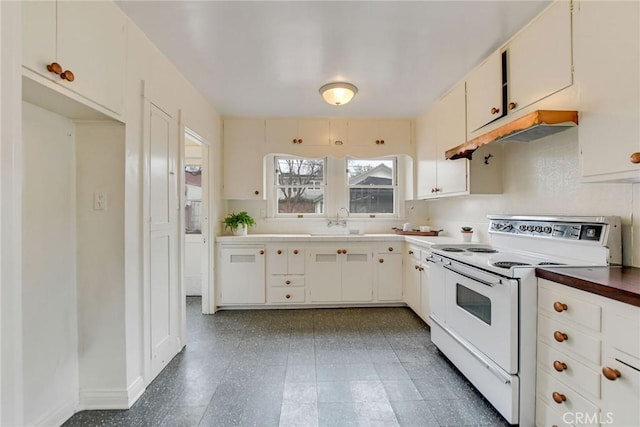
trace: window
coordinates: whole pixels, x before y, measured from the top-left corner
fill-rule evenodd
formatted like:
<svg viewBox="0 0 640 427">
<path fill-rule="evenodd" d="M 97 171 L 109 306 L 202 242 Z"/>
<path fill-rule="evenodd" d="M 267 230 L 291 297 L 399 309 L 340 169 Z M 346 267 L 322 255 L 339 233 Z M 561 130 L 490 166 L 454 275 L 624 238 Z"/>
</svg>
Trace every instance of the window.
<svg viewBox="0 0 640 427">
<path fill-rule="evenodd" d="M 185 165 L 185 234 L 201 234 L 201 229 L 202 187 L 202 169 L 200 165 Z"/>
<path fill-rule="evenodd" d="M 396 172 L 396 158 L 364 159 L 347 158 L 347 171 L 348 177 L 347 192 L 349 211 L 353 214 L 396 214 L 397 185 Z"/>
<path fill-rule="evenodd" d="M 326 181 L 325 177 L 326 165 L 326 159 L 303 158 L 286 156 L 275 156 L 275 195 L 277 199 L 276 215 L 299 214 L 322 215 L 325 210 L 325 193 Z"/>
</svg>

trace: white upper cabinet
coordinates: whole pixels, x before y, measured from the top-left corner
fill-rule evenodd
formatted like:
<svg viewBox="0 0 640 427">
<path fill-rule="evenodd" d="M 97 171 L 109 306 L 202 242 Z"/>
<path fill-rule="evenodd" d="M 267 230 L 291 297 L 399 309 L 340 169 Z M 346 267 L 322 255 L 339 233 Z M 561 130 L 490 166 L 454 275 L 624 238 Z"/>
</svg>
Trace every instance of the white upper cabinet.
<svg viewBox="0 0 640 427">
<path fill-rule="evenodd" d="M 505 113 L 503 106 L 503 94 L 502 90 L 503 86 L 502 71 L 502 55 L 500 51 L 496 51 L 477 68 L 470 74 L 466 82 L 467 86 L 467 125 L 470 133 L 474 131 L 496 119 L 502 117 Z"/>
<path fill-rule="evenodd" d="M 223 124 L 223 139 L 224 171 L 223 194 L 224 199 L 259 200 L 264 199 L 264 146 L 265 124 L 264 120 L 256 119 L 226 119 Z"/>
<path fill-rule="evenodd" d="M 268 146 L 275 148 L 279 146 L 327 146 L 330 142 L 330 127 L 328 119 L 266 119 L 266 141 Z"/>
<path fill-rule="evenodd" d="M 36 1 L 38 2 L 23 2 L 23 66 L 32 71 L 119 115 L 123 113 L 124 103 L 126 52 L 126 17 L 114 3 L 108 2 Z M 60 68 L 56 70 L 55 62 Z"/>
<path fill-rule="evenodd" d="M 558 1 L 540 15 L 509 43 L 507 60 L 508 64 L 508 111 L 517 111 L 534 103 L 560 90 L 573 84 L 572 71 L 571 3 L 567 1 Z"/>
<path fill-rule="evenodd" d="M 575 4 L 574 21 L 575 77 L 580 86 L 580 122 L 578 129 L 583 180 L 592 182 L 618 180 L 638 182 L 640 177 L 640 134 L 640 4 L 636 2 L 593 2 L 585 1 Z"/>
<path fill-rule="evenodd" d="M 435 107 L 432 107 L 418 117 L 416 123 L 416 163 L 415 167 L 416 177 L 416 195 L 418 199 L 422 199 L 434 196 L 437 185 L 436 177 L 437 147 L 437 137 L 436 133 L 437 125 L 437 111 Z"/>
<path fill-rule="evenodd" d="M 410 145 L 411 141 L 411 124 L 409 120 L 387 120 L 365 119 L 348 120 L 348 144 L 351 146 L 366 146 L 405 147 Z"/>
</svg>

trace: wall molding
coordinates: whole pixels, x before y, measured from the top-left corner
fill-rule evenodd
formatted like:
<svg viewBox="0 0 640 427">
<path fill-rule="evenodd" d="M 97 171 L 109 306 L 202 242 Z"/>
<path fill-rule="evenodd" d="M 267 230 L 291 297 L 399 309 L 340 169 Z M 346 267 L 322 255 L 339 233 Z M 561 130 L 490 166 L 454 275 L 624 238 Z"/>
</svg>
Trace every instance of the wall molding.
<svg viewBox="0 0 640 427">
<path fill-rule="evenodd" d="M 78 411 L 77 407 L 78 403 L 76 399 L 72 399 L 53 410 L 39 419 L 34 425 L 37 426 L 57 426 L 61 425 L 70 418 Z"/>
<path fill-rule="evenodd" d="M 128 399 L 127 400 L 129 408 L 139 399 L 146 389 L 146 385 L 144 380 L 142 376 L 138 376 L 129 386 L 127 390 Z"/>
<path fill-rule="evenodd" d="M 130 407 L 129 402 L 128 390 L 123 388 L 106 388 L 104 389 L 92 389 L 80 390 L 79 397 L 79 401 L 77 411 L 88 410 L 121 409 L 127 409 Z"/>
</svg>

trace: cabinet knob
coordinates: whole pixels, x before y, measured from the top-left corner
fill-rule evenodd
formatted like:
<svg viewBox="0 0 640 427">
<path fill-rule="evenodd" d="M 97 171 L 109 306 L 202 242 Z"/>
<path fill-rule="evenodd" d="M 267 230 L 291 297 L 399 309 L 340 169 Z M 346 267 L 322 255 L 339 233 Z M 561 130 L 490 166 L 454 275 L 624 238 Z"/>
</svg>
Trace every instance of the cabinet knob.
<svg viewBox="0 0 640 427">
<path fill-rule="evenodd" d="M 412 250 L 410 250 L 408 251 L 409 255 L 413 255 L 414 253 L 414 251 Z"/>
<path fill-rule="evenodd" d="M 255 190 L 254 193 L 255 195 L 259 195 L 261 193 L 257 190 Z"/>
<path fill-rule="evenodd" d="M 500 109 L 495 107 L 492 107 L 490 111 L 492 115 L 494 115 L 500 112 Z"/>
<path fill-rule="evenodd" d="M 415 264 L 414 269 L 419 270 L 420 266 L 416 265 Z"/>
<path fill-rule="evenodd" d="M 301 144 L 303 143 L 303 139 L 298 139 L 298 143 Z"/>
<path fill-rule="evenodd" d="M 419 269 L 420 272 L 424 271 L 424 269 L 425 268 L 421 267 Z"/>
<path fill-rule="evenodd" d="M 555 311 L 560 313 L 568 309 L 568 306 L 565 304 L 561 302 L 556 301 L 553 305 Z"/>
<path fill-rule="evenodd" d="M 286 299 L 290 299 L 291 297 L 291 295 L 290 294 L 286 294 L 285 297 Z"/>
<path fill-rule="evenodd" d="M 295 137 L 292 141 L 293 144 L 297 144 L 297 140 Z"/>
<path fill-rule="evenodd" d="M 562 372 L 567 369 L 567 365 L 565 363 L 558 361 L 554 361 L 553 364 L 554 369 L 558 372 Z"/>
<path fill-rule="evenodd" d="M 556 341 L 561 343 L 562 342 L 566 341 L 568 339 L 568 335 L 565 333 L 559 331 L 555 331 L 553 336 Z"/>
<path fill-rule="evenodd" d="M 517 104 L 514 102 L 510 102 L 508 105 L 508 109 L 510 110 L 514 110 L 516 108 Z"/>
<path fill-rule="evenodd" d="M 282 250 L 277 250 L 277 254 L 282 254 Z"/>
<path fill-rule="evenodd" d="M 337 254 L 342 254 L 342 250 L 338 249 L 337 252 Z"/>
<path fill-rule="evenodd" d="M 384 263 L 384 259 L 380 258 L 379 261 L 379 263 Z"/>
<path fill-rule="evenodd" d="M 63 80 L 68 80 L 66 81 L 72 82 L 76 79 L 75 78 L 74 74 L 70 70 L 66 70 L 61 73 L 60 76 Z"/>
<path fill-rule="evenodd" d="M 260 252 L 260 255 L 264 255 L 264 250 L 260 250 L 259 254 Z"/>
<path fill-rule="evenodd" d="M 343 254 L 347 254 L 347 250 L 345 249 L 343 249 L 342 252 Z"/>
<path fill-rule="evenodd" d="M 380 140 L 376 140 L 375 142 L 378 146 L 380 144 Z"/>
<path fill-rule="evenodd" d="M 435 193 L 436 191 L 435 187 L 434 189 L 433 187 L 431 190 L 431 193 Z"/>
<path fill-rule="evenodd" d="M 48 71 L 56 74 L 59 75 L 63 72 L 63 70 L 60 64 L 56 62 L 52 62 L 52 63 L 47 65 L 46 67 Z"/>
<path fill-rule="evenodd" d="M 383 145 L 385 144 L 385 141 L 384 140 L 380 140 L 380 144 Z"/>
<path fill-rule="evenodd" d="M 393 252 L 394 248 L 393 247 L 389 247 L 388 250 L 389 252 Z"/>
<path fill-rule="evenodd" d="M 602 372 L 603 376 L 608 379 L 608 380 L 613 381 L 617 380 L 621 375 L 619 371 L 617 369 L 609 367 L 603 367 Z"/>
<path fill-rule="evenodd" d="M 297 255 L 299 252 L 296 248 L 293 252 L 294 255 Z"/>
<path fill-rule="evenodd" d="M 291 283 L 291 281 L 290 280 L 286 280 L 285 283 L 286 285 L 290 285 Z"/>
<path fill-rule="evenodd" d="M 632 154 L 631 153 L 630 159 L 631 163 L 636 164 L 640 163 L 640 152 L 636 152 Z"/>
<path fill-rule="evenodd" d="M 554 392 L 553 391 L 552 396 L 553 399 L 556 403 L 561 404 L 566 401 L 566 396 L 558 392 Z"/>
</svg>

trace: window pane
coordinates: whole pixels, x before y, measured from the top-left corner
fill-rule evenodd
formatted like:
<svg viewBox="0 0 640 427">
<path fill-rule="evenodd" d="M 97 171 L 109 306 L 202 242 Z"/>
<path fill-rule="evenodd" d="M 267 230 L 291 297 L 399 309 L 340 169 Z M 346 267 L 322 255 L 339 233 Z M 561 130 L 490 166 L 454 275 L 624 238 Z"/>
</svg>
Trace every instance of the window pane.
<svg viewBox="0 0 640 427">
<path fill-rule="evenodd" d="M 395 180 L 394 163 L 393 159 L 373 160 L 347 159 L 347 168 L 349 181 L 349 185 L 393 185 Z"/>
<path fill-rule="evenodd" d="M 394 213 L 394 199 L 393 201 L 394 192 L 394 188 L 377 188 L 349 188 L 349 197 L 350 205 L 349 209 L 351 213 Z"/>
<path fill-rule="evenodd" d="M 313 213 L 320 214 L 324 212 L 324 188 L 320 187 L 277 187 L 278 204 L 277 209 L 279 213 L 297 213 L 301 214 L 308 213 Z"/>
<path fill-rule="evenodd" d="M 293 186 L 319 185 L 324 184 L 324 159 L 308 159 L 286 158 L 278 157 L 276 160 L 276 185 Z"/>
<path fill-rule="evenodd" d="M 202 195 L 202 186 L 201 182 L 202 174 L 202 170 L 200 165 L 185 165 L 185 233 L 190 234 L 201 234 L 201 211 L 202 203 L 201 199 Z"/>
</svg>

